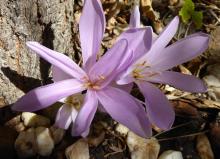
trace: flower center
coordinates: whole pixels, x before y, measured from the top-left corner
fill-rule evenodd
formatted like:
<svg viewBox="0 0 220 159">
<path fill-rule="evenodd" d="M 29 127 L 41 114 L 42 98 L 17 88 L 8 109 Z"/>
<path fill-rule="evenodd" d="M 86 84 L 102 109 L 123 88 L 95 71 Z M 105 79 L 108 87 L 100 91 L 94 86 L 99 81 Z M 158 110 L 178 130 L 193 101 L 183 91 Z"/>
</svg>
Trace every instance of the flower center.
<svg viewBox="0 0 220 159">
<path fill-rule="evenodd" d="M 150 67 L 150 65 L 146 62 L 148 61 L 144 61 L 141 63 L 137 64 L 133 71 L 132 70 L 132 74 L 133 78 L 138 79 L 142 79 L 148 77 L 149 77 L 149 78 L 154 76 L 158 74 L 158 72 L 155 72 L 149 69 Z"/>
<path fill-rule="evenodd" d="M 85 82 L 84 86 L 88 89 L 99 90 L 101 87 L 100 86 L 103 81 L 104 79 L 105 81 L 105 76 L 101 75 L 99 75 L 97 79 L 98 80 L 92 81 L 90 79 L 86 78 L 84 78 Z"/>
</svg>

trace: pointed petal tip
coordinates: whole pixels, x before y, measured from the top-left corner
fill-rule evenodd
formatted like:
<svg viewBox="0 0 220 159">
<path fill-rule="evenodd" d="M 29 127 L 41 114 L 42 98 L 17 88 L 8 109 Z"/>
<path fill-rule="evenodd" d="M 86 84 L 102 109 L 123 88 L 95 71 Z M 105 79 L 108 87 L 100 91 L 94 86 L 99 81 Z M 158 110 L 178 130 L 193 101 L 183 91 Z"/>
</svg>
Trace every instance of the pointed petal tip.
<svg viewBox="0 0 220 159">
<path fill-rule="evenodd" d="M 173 25 L 177 27 L 178 27 L 180 19 L 179 20 L 179 16 L 175 16 L 170 22 L 169 25 Z M 177 29 L 177 28 L 176 27 L 176 29 Z"/>
<path fill-rule="evenodd" d="M 174 19 L 175 21 L 179 23 L 179 16 L 175 16 Z"/>
</svg>

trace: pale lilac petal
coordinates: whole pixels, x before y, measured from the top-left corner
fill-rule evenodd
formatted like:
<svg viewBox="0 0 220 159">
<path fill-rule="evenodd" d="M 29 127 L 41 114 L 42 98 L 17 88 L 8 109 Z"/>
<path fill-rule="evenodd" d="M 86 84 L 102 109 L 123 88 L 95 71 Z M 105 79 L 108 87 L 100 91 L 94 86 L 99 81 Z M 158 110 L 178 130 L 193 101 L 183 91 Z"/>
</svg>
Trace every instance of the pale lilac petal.
<svg viewBox="0 0 220 159">
<path fill-rule="evenodd" d="M 196 77 L 191 75 L 188 75 L 176 72 L 170 71 L 165 71 L 160 74 L 159 74 L 153 78 L 152 78 L 148 81 L 152 82 L 166 84 L 168 84 L 176 88 L 184 91 L 193 92 L 206 92 L 207 90 L 207 89 L 203 81 Z"/>
<path fill-rule="evenodd" d="M 72 113 L 75 112 L 73 113 L 77 114 L 77 111 L 72 107 L 69 105 L 65 104 L 63 105 L 59 108 L 59 109 L 57 113 L 55 122 L 55 126 L 63 129 L 68 129 L 70 125 L 72 122 Z"/>
<path fill-rule="evenodd" d="M 78 114 L 78 112 L 73 106 L 71 113 L 72 111 L 71 116 L 73 124 L 75 123 L 76 118 Z"/>
<path fill-rule="evenodd" d="M 114 84 L 116 85 L 112 85 L 112 86 L 122 90 L 126 92 L 130 93 L 134 85 L 133 83 L 129 83 L 129 84 L 120 85 Z"/>
<path fill-rule="evenodd" d="M 148 119 L 145 111 L 143 107 L 136 102 L 132 96 L 128 93 L 116 88 L 112 87 L 106 87 L 105 89 L 101 91 L 97 91 L 97 95 L 99 100 L 105 109 L 111 116 L 114 119 L 129 128 L 130 130 L 143 137 L 147 137 L 151 136 L 151 126 Z"/>
<path fill-rule="evenodd" d="M 136 28 L 140 27 L 140 15 L 139 6 L 137 5 L 135 5 L 132 11 L 130 16 L 129 27 L 132 28 Z"/>
<path fill-rule="evenodd" d="M 86 137 L 88 134 L 90 126 L 96 112 L 98 105 L 98 101 L 95 92 L 91 91 L 92 90 L 87 90 L 86 96 L 84 102 L 84 103 L 78 114 L 76 118 L 75 123 L 72 130 L 72 134 L 73 136 L 77 136 L 82 135 L 80 136 Z"/>
<path fill-rule="evenodd" d="M 149 61 L 149 63 L 151 63 L 155 60 L 158 60 L 158 57 L 163 56 L 163 55 L 161 51 L 166 47 L 174 36 L 178 28 L 179 21 L 179 17 L 177 15 L 166 27 L 159 35 L 154 41 L 150 51 L 145 55 L 143 56 L 141 60 L 145 59 Z"/>
<path fill-rule="evenodd" d="M 170 129 L 175 119 L 175 113 L 173 109 L 165 95 L 157 88 L 151 84 L 147 82 L 139 82 L 137 83 L 139 88 L 143 94 L 145 98 L 146 108 L 150 121 L 154 124 L 160 128 L 165 130 Z"/>
<path fill-rule="evenodd" d="M 131 50 L 133 50 L 134 54 L 133 62 L 134 61 L 135 61 L 139 58 L 145 54 L 150 50 L 152 43 L 152 32 L 153 32 L 151 27 L 148 27 L 144 28 L 137 28 L 129 29 L 125 31 L 119 36 L 118 40 L 125 39 L 128 41 L 128 45 Z"/>
<path fill-rule="evenodd" d="M 37 42 L 31 42 L 31 41 L 26 43 L 29 48 L 39 55 L 39 56 L 47 61 L 53 65 L 57 67 L 71 76 L 76 78 L 79 79 L 85 76 L 85 72 L 74 62 L 68 57 L 63 54 L 60 53 L 52 50 L 42 45 Z"/>
<path fill-rule="evenodd" d="M 209 36 L 207 34 L 201 33 L 196 33 L 198 34 L 193 34 L 183 39 L 182 39 L 175 43 L 169 46 L 162 51 L 162 55 L 160 57 L 158 56 L 152 64 L 152 67 L 156 68 L 158 70 L 162 71 L 167 70 L 173 67 L 191 60 L 205 51 L 208 47 L 209 40 Z"/>
<path fill-rule="evenodd" d="M 91 69 L 89 73 L 90 80 L 95 82 L 100 81 L 99 85 L 103 87 L 112 81 L 122 70 L 123 67 L 125 70 L 125 66 L 129 65 L 131 61 L 132 54 L 131 53 L 128 49 L 128 45 L 126 40 L 121 40 L 118 42 L 109 50 L 107 52 Z"/>
<path fill-rule="evenodd" d="M 115 82 L 119 85 L 122 85 L 131 83 L 135 80 L 134 79 L 129 73 L 127 76 L 122 76 Z"/>
<path fill-rule="evenodd" d="M 86 67 L 90 67 L 95 63 L 97 54 L 99 51 L 105 28 L 105 24 L 106 22 L 104 14 L 101 3 L 99 0 L 86 0 L 83 9 L 79 24 L 80 38 L 82 51 L 83 63 L 84 66 L 87 65 Z"/>
<path fill-rule="evenodd" d="M 57 67 L 56 66 L 52 66 L 52 77 L 54 82 L 56 82 L 64 80 L 74 78 Z"/>
<path fill-rule="evenodd" d="M 70 79 L 66 80 L 50 84 L 41 87 L 35 88 L 37 89 L 32 90 L 25 95 L 16 102 L 12 107 L 13 110 L 20 111 L 36 111 L 44 108 L 49 106 L 50 105 L 63 98 L 68 96 L 82 91 L 85 90 L 82 83 L 75 79 Z"/>
</svg>

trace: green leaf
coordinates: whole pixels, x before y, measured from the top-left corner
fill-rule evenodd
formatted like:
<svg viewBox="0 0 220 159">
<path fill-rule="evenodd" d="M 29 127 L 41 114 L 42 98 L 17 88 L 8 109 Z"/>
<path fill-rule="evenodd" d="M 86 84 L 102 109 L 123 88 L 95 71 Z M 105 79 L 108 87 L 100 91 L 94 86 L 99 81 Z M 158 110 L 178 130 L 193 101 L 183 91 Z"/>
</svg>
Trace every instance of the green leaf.
<svg viewBox="0 0 220 159">
<path fill-rule="evenodd" d="M 191 18 L 193 13 L 194 13 L 195 7 L 195 5 L 192 0 L 185 0 L 183 6 L 179 12 L 179 14 L 181 17 L 184 23 L 188 23 Z"/>
<path fill-rule="evenodd" d="M 194 11 L 192 15 L 192 20 L 194 23 L 197 29 L 200 29 L 202 27 L 203 21 L 203 13 L 200 11 Z"/>
</svg>

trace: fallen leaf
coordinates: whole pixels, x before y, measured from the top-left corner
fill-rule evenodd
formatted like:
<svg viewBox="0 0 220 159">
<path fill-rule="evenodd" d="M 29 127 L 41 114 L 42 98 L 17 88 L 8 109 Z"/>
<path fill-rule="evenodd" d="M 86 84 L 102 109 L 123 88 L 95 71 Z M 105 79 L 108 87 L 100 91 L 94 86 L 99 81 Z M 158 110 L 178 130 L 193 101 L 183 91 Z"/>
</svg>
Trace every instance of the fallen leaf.
<svg viewBox="0 0 220 159">
<path fill-rule="evenodd" d="M 157 12 L 156 13 L 152 7 L 152 0 L 142 0 L 140 1 L 141 7 L 141 11 L 143 12 L 143 16 L 144 16 L 152 20 L 152 21 L 156 21 L 159 20 L 159 14 Z"/>
</svg>

